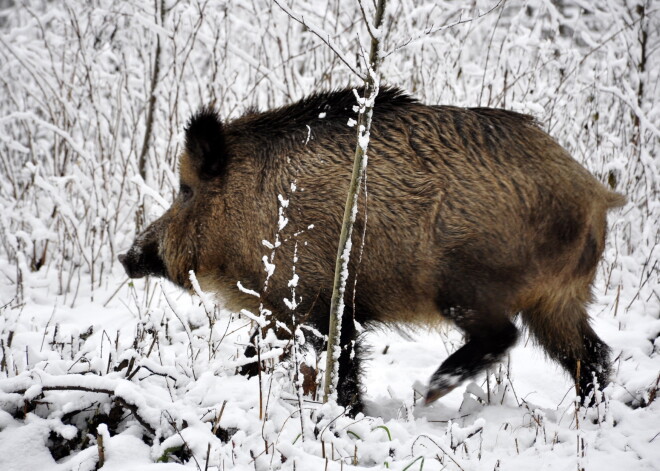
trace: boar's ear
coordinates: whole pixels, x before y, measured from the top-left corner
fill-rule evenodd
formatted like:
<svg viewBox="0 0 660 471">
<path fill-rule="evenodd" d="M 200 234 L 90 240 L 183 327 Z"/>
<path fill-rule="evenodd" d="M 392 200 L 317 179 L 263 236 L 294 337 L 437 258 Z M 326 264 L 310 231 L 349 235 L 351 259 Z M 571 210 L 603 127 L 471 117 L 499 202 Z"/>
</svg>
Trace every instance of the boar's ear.
<svg viewBox="0 0 660 471">
<path fill-rule="evenodd" d="M 204 107 L 191 117 L 187 124 L 185 131 L 185 149 L 194 166 L 201 178 L 211 178 L 218 175 L 222 172 L 224 166 L 226 153 L 225 150 L 225 142 L 223 125 L 216 111 L 209 107 Z"/>
</svg>

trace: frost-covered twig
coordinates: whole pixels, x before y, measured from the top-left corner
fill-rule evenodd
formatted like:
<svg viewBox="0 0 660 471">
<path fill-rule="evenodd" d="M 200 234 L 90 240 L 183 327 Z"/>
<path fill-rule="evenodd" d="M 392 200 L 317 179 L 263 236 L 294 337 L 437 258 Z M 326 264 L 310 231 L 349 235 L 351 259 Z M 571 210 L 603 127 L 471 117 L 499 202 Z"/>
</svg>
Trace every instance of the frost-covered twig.
<svg viewBox="0 0 660 471">
<path fill-rule="evenodd" d="M 319 27 L 308 21 L 303 15 L 299 15 L 294 12 L 280 0 L 274 0 L 275 3 L 288 15 L 293 19 L 301 24 L 305 27 L 325 43 L 348 68 L 352 72 L 363 80 L 366 80 L 366 76 L 357 70 L 354 65 L 352 65 L 339 46 L 335 43 L 330 34 L 324 31 Z"/>
<path fill-rule="evenodd" d="M 416 36 L 410 38 L 403 43 L 396 46 L 389 51 L 383 54 L 383 58 L 386 58 L 396 52 L 427 37 L 439 32 L 453 28 L 457 26 L 477 20 L 489 14 L 506 1 L 504 0 L 499 0 L 495 5 L 483 13 L 479 13 L 474 17 L 463 19 L 462 16 L 462 10 L 458 20 L 450 24 L 437 27 L 432 26 Z"/>
<path fill-rule="evenodd" d="M 181 325 L 189 340 L 189 344 L 188 348 L 190 353 L 189 352 L 190 362 L 190 366 L 193 377 L 197 377 L 194 366 L 194 357 L 195 357 L 193 349 L 194 342 L 193 341 L 193 336 L 189 326 L 184 320 L 183 316 L 179 313 L 177 308 L 175 304 L 166 291 L 163 287 L 163 283 L 161 280 L 160 283 L 161 291 L 167 303 L 177 319 L 178 319 Z"/>
<path fill-rule="evenodd" d="M 412 443 L 411 449 L 413 449 L 415 445 L 420 439 L 424 438 L 428 440 L 432 443 L 439 449 L 441 450 L 443 454 L 450 458 L 454 463 L 460 470 L 464 471 L 464 469 L 459 463 L 452 453 L 448 451 L 442 446 L 438 442 L 427 435 L 419 435 L 416 440 Z"/>
<path fill-rule="evenodd" d="M 195 274 L 194 270 L 189 270 L 189 276 L 192 287 L 195 292 L 200 299 L 206 313 L 209 318 L 214 315 L 215 308 L 216 308 L 215 304 L 211 302 L 206 293 L 202 290 L 200 285 Z"/>
</svg>

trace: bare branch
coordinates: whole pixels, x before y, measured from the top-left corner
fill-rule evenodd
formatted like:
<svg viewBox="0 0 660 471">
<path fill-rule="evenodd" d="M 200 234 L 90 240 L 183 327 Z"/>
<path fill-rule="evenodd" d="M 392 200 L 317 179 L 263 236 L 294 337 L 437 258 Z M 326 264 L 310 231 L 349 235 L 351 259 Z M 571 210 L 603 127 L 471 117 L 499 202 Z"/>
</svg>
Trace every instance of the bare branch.
<svg viewBox="0 0 660 471">
<path fill-rule="evenodd" d="M 489 14 L 495 10 L 507 0 L 499 0 L 498 3 L 484 13 L 479 13 L 477 16 L 465 19 L 462 19 L 462 12 L 457 21 L 451 24 L 438 27 L 430 27 L 418 35 L 395 47 L 384 55 L 383 58 L 389 57 L 392 54 L 426 37 L 445 30 L 452 28 L 456 26 L 474 21 L 483 17 Z"/>
<path fill-rule="evenodd" d="M 349 69 L 361 79 L 364 80 L 366 79 L 365 75 L 358 71 L 349 61 L 338 45 L 333 40 L 330 34 L 314 24 L 307 21 L 303 15 L 298 15 L 295 13 L 288 7 L 279 0 L 274 0 L 275 3 L 290 17 L 301 24 L 325 43 Z"/>
</svg>

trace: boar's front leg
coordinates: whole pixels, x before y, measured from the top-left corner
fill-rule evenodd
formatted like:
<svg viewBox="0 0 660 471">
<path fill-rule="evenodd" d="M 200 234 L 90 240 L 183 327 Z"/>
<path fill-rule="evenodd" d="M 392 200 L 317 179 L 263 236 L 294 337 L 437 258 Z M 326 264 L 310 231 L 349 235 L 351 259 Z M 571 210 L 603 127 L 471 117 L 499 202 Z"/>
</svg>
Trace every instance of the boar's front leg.
<svg viewBox="0 0 660 471">
<path fill-rule="evenodd" d="M 353 417 L 363 411 L 362 394 L 363 393 L 360 381 L 361 371 L 361 355 L 362 348 L 360 339 L 357 334 L 351 309 L 347 308 L 343 318 L 340 340 L 341 353 L 338 360 L 337 403 L 347 408 L 347 414 Z M 238 368 L 238 373 L 248 377 L 256 376 L 259 371 L 259 365 L 256 360 L 260 329 L 256 328 L 252 333 L 248 344 L 244 351 L 244 357 L 255 360 Z M 328 347 L 324 341 L 317 341 L 313 335 L 309 340 L 319 355 Z M 283 329 L 279 329 L 277 333 L 278 338 L 282 339 L 290 337 Z M 290 353 L 286 351 L 285 356 Z"/>
<path fill-rule="evenodd" d="M 251 359 L 252 361 L 239 367 L 237 371 L 240 374 L 249 378 L 258 375 L 261 367 L 258 361 L 258 354 L 257 349 L 262 336 L 265 336 L 270 329 L 275 329 L 276 335 L 279 340 L 291 341 L 291 335 L 287 330 L 275 327 L 275 322 L 271 322 L 262 328 L 255 326 L 251 332 L 248 345 L 245 348 L 243 354 L 246 359 Z M 290 352 L 286 347 L 284 352 L 280 359 L 284 359 L 287 358 Z"/>
<path fill-rule="evenodd" d="M 249 343 L 245 349 L 243 354 L 246 359 L 254 359 L 250 363 L 240 366 L 237 371 L 240 374 L 249 378 L 258 375 L 260 366 L 257 360 L 257 346 L 259 339 L 260 330 L 255 327 L 250 337 Z"/>
<path fill-rule="evenodd" d="M 362 401 L 362 389 L 360 381 L 361 372 L 361 360 L 360 356 L 362 348 L 361 344 L 356 332 L 355 324 L 352 313 L 350 309 L 346 309 L 343 319 L 340 340 L 341 351 L 338 362 L 337 400 L 338 404 L 347 408 L 349 416 L 354 417 L 359 413 L 362 412 L 364 407 Z"/>
<path fill-rule="evenodd" d="M 458 308 L 447 309 L 445 315 L 454 321 L 459 328 L 464 331 L 467 341 L 462 347 L 447 358 L 432 376 L 426 398 L 426 404 L 430 403 L 447 394 L 462 382 L 470 378 L 499 360 L 503 355 L 516 341 L 518 334 L 517 328 L 505 314 L 495 315 L 470 309 Z"/>
</svg>

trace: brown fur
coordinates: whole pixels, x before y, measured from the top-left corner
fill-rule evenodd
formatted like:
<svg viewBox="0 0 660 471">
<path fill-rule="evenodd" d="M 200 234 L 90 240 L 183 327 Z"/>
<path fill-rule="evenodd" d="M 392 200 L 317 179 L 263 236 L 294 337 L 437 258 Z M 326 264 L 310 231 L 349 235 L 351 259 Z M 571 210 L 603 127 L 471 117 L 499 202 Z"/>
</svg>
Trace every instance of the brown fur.
<svg viewBox="0 0 660 471">
<path fill-rule="evenodd" d="M 431 380 L 430 401 L 455 386 L 448 378 L 465 369 L 462 380 L 484 368 L 516 340 L 510 318 L 519 313 L 541 345 L 571 373 L 577 361 L 597 363 L 582 368 L 581 386 L 585 394 L 594 373 L 602 383 L 607 379 L 607 349 L 589 327 L 585 306 L 590 301 L 590 288 L 604 244 L 607 209 L 623 204 L 623 197 L 609 191 L 572 158 L 528 116 L 503 110 L 423 105 L 393 89 L 383 89 L 376 104 L 368 152 L 367 196 L 363 194 L 352 241 L 358 249 L 367 217 L 363 256 L 352 255 L 346 302 L 348 314 L 363 324 L 432 325 L 448 317 L 467 333 L 468 344 L 447 360 Z M 158 221 L 149 241 L 144 238 L 122 259 L 129 273 L 147 271 L 138 255 L 150 244 L 158 250 L 170 280 L 189 288 L 188 271 L 193 268 L 204 289 L 219 293 L 232 309 L 254 306 L 254 299 L 238 291 L 236 281 L 255 291 L 262 291 L 265 275 L 261 258 L 267 252 L 261 241 L 273 240 L 277 226 L 278 194 L 290 199 L 287 215 L 289 222 L 279 237 L 285 241 L 275 254 L 276 269 L 263 298 L 278 320 L 288 323 L 291 315 L 282 300 L 289 296 L 294 234 L 298 232 L 298 292 L 303 298 L 299 307 L 322 332 L 326 332 L 335 257 L 356 139 L 355 130 L 345 124 L 354 115 L 350 90 L 316 95 L 296 104 L 264 113 L 251 113 L 222 125 L 210 109 L 193 117 L 186 132 L 186 150 L 180 158 L 181 195 Z M 347 359 L 342 375 L 357 383 L 356 369 Z M 359 404 L 359 389 L 356 385 L 344 402 Z M 597 359 L 585 350 L 596 341 Z M 357 293 L 353 304 L 355 273 L 357 277 Z M 353 339 L 353 327 L 345 337 Z M 294 181 L 298 191 L 289 190 Z"/>
</svg>

